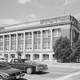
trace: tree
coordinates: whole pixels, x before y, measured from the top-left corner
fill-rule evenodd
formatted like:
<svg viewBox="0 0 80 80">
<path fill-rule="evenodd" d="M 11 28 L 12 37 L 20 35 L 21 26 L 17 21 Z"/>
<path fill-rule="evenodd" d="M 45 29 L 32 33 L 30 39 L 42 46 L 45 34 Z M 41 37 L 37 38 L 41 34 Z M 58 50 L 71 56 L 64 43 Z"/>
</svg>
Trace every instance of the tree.
<svg viewBox="0 0 80 80">
<path fill-rule="evenodd" d="M 62 38 L 64 37 L 60 37 L 55 43 L 55 45 L 53 49 L 54 49 L 54 54 L 55 52 L 54 56 L 56 59 L 62 62 L 65 62 L 69 60 L 69 57 L 71 54 L 72 53 L 71 44 L 70 40 L 66 37 Z"/>
<path fill-rule="evenodd" d="M 80 40 L 78 40 L 73 47 L 73 52 L 71 56 L 72 61 L 75 62 L 80 62 Z"/>
</svg>

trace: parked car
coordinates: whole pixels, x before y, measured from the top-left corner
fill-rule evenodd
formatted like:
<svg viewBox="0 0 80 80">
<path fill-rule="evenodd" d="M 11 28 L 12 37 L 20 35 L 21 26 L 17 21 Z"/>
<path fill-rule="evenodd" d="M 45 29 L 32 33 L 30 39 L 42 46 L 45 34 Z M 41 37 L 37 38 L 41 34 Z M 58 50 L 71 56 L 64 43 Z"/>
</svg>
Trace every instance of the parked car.
<svg viewBox="0 0 80 80">
<path fill-rule="evenodd" d="M 28 73 L 26 74 L 30 74 L 36 72 L 40 72 L 45 71 L 49 68 L 48 67 L 46 64 L 42 64 L 31 61 L 27 61 L 26 63 L 26 59 L 12 59 L 9 64 L 13 67 L 19 69 L 24 70 L 24 71 Z"/>
<path fill-rule="evenodd" d="M 17 69 L 13 68 L 9 65 L 5 63 L 0 63 L 0 80 L 6 80 L 19 79 L 24 76 L 24 72 L 23 74 L 22 70 Z"/>
</svg>

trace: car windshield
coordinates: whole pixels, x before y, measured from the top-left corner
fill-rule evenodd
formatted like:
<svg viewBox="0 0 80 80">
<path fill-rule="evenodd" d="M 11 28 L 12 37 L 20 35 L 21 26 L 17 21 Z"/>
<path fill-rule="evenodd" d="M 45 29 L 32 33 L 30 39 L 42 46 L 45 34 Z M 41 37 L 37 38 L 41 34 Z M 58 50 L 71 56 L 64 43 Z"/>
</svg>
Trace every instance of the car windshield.
<svg viewBox="0 0 80 80">
<path fill-rule="evenodd" d="M 30 61 L 26 59 L 21 59 L 23 63 L 24 61 L 25 63 Z"/>
</svg>

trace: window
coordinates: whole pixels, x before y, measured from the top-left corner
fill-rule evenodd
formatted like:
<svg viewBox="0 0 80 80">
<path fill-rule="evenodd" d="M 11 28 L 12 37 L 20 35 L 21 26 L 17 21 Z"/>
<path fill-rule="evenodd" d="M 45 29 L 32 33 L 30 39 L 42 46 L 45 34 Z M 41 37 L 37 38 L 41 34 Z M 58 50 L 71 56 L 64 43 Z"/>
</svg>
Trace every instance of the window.
<svg viewBox="0 0 80 80">
<path fill-rule="evenodd" d="M 8 59 L 8 54 L 4 54 L 4 58 L 7 59 Z"/>
<path fill-rule="evenodd" d="M 23 48 L 23 43 L 24 45 L 23 41 L 24 43 L 23 33 L 19 33 L 18 36 L 18 50 L 21 50 L 22 52 Z"/>
<path fill-rule="evenodd" d="M 57 37 L 61 36 L 61 29 L 57 28 L 59 29 L 53 29 L 53 37 Z"/>
<path fill-rule="evenodd" d="M 56 41 L 61 35 L 61 29 L 59 28 L 55 28 L 57 29 L 53 29 L 52 32 L 52 41 L 53 39 L 52 43 L 53 41 L 53 46 L 54 46 Z"/>
<path fill-rule="evenodd" d="M 33 57 L 34 60 L 39 60 L 39 54 L 34 54 Z"/>
<path fill-rule="evenodd" d="M 51 37 L 50 32 L 51 34 L 50 30 L 44 30 L 43 33 L 43 49 L 50 49 L 50 41 Z"/>
<path fill-rule="evenodd" d="M 49 60 L 49 54 L 43 54 L 43 60 Z"/>
<path fill-rule="evenodd" d="M 16 34 L 12 34 L 11 37 L 11 50 L 16 50 Z"/>
<path fill-rule="evenodd" d="M 41 35 L 40 31 L 36 31 L 35 33 L 34 31 L 34 49 L 40 49 L 41 39 Z"/>
<path fill-rule="evenodd" d="M 30 54 L 27 54 L 25 55 L 27 60 L 30 60 Z"/>
<path fill-rule="evenodd" d="M 31 32 L 27 32 L 26 34 L 25 32 L 25 49 L 29 50 L 32 49 L 32 33 Z"/>
<path fill-rule="evenodd" d="M 5 50 L 9 50 L 9 35 L 5 35 Z"/>
<path fill-rule="evenodd" d="M 11 54 L 11 58 L 15 58 L 15 54 Z"/>
</svg>

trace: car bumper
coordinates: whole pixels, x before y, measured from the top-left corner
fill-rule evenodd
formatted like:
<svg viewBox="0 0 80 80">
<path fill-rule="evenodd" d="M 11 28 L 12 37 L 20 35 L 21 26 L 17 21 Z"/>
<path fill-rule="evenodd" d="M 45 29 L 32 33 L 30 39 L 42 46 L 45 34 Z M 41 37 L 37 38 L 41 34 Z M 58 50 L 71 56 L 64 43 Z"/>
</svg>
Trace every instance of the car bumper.
<svg viewBox="0 0 80 80">
<path fill-rule="evenodd" d="M 48 67 L 42 68 L 44 67 L 36 67 L 36 71 L 38 72 L 39 71 L 45 71 L 49 68 Z"/>
</svg>

